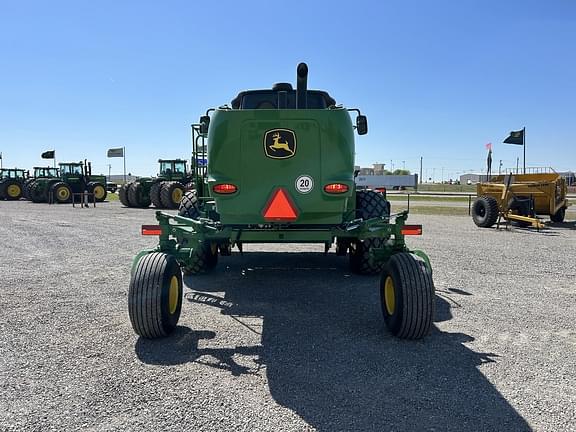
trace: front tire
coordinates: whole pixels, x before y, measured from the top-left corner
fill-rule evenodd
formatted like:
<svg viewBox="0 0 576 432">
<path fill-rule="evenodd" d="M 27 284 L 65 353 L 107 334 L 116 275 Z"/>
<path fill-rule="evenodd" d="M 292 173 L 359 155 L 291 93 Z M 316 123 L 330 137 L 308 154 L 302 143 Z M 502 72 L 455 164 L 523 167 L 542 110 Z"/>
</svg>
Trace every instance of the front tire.
<svg viewBox="0 0 576 432">
<path fill-rule="evenodd" d="M 218 261 L 218 244 L 215 242 L 202 242 L 199 247 L 195 249 L 190 259 L 190 262 L 182 268 L 184 275 L 195 275 L 207 273 L 217 265 Z"/>
<path fill-rule="evenodd" d="M 3 183 L 2 187 L 3 191 L 2 190 L 3 197 L 7 200 L 19 200 L 23 195 L 23 191 L 21 183 L 18 180 L 9 179 Z"/>
<path fill-rule="evenodd" d="M 143 256 L 139 261 L 131 278 L 128 297 L 128 305 L 130 321 L 136 334 L 145 338 L 158 338 L 167 336 L 175 329 L 181 313 L 183 290 L 182 276 L 179 265 L 174 257 L 160 252 L 156 252 Z"/>
<path fill-rule="evenodd" d="M 381 276 L 380 289 L 382 311 L 386 325 L 392 334 L 403 339 L 419 339 L 427 335 L 431 328 L 434 317 L 434 311 L 435 291 L 431 271 L 420 257 L 407 253 L 399 253 L 392 256 L 385 265 Z"/>
<path fill-rule="evenodd" d="M 69 185 L 63 182 L 58 182 L 53 184 L 50 189 L 52 196 L 53 201 L 60 204 L 67 203 L 71 202 L 72 198 L 72 191 Z"/>
<path fill-rule="evenodd" d="M 102 183 L 98 182 L 89 182 L 87 186 L 89 192 L 94 194 L 94 198 L 96 202 L 102 202 L 106 199 L 107 195 L 107 191 L 105 187 Z"/>
<path fill-rule="evenodd" d="M 138 182 L 134 182 L 129 185 L 128 190 L 127 196 L 130 207 L 134 207 L 145 208 L 149 207 L 151 202 L 149 195 L 145 196 L 143 192 L 143 185 Z"/>
<path fill-rule="evenodd" d="M 499 212 L 499 208 L 498 203 L 496 199 L 490 196 L 482 196 L 477 198 L 474 202 L 472 206 L 472 217 L 475 224 L 480 227 L 488 228 L 492 226 L 496 223 L 498 216 Z"/>
<path fill-rule="evenodd" d="M 123 184 L 119 189 L 119 199 L 122 204 L 126 207 L 131 207 L 130 203 L 128 199 L 128 189 L 131 183 L 126 183 L 128 184 Z"/>
</svg>

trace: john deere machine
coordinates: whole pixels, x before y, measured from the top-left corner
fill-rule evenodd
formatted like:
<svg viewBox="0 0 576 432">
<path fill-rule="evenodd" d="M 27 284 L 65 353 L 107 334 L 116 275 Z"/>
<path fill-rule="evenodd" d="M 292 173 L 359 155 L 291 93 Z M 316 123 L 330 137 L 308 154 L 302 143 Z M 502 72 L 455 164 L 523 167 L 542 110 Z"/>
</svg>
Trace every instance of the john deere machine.
<svg viewBox="0 0 576 432">
<path fill-rule="evenodd" d="M 93 199 L 97 202 L 101 202 L 106 199 L 107 193 L 105 186 L 107 178 L 103 175 L 93 175 L 90 162 L 85 161 L 81 162 L 76 162 L 58 163 L 58 177 L 39 177 L 29 186 L 29 193 L 30 199 L 34 202 L 70 203 L 73 199 L 73 194 L 87 192 L 93 195 Z"/>
<path fill-rule="evenodd" d="M 158 160 L 160 166 L 159 175 L 156 177 L 144 177 L 121 186 L 119 190 L 119 198 L 123 205 L 127 207 L 135 207 L 144 208 L 148 207 L 152 204 L 157 208 L 175 209 L 178 208 L 186 187 L 191 180 L 191 177 L 187 170 L 187 161 L 182 159 L 166 160 Z"/>
<path fill-rule="evenodd" d="M 58 168 L 54 167 L 33 167 L 33 176 L 29 177 L 24 183 L 24 197 L 30 200 L 32 199 L 30 195 L 31 187 L 37 179 L 48 178 L 55 178 L 59 177 Z"/>
<path fill-rule="evenodd" d="M 13 168 L 2 168 L 0 171 L 0 200 L 18 200 L 23 197 L 24 189 L 24 184 L 28 177 L 28 171 L 23 169 Z"/>
<path fill-rule="evenodd" d="M 405 224 L 409 213 L 390 214 L 390 206 L 384 194 L 370 190 L 356 190 L 354 180 L 354 129 L 360 135 L 367 134 L 367 121 L 357 108 L 342 108 L 327 92 L 307 89 L 308 67 L 302 62 L 297 69 L 297 89 L 286 83 L 275 84 L 271 89 L 243 91 L 227 106 L 209 110 L 193 128 L 193 162 L 202 159 L 198 151 L 207 140 L 207 170 L 194 169 L 199 174 L 194 191 L 185 192 L 178 215 L 156 212 L 157 225 L 142 226 L 142 235 L 159 235 L 159 246 L 138 253 L 133 262 L 128 301 L 129 315 L 134 331 L 145 339 L 167 336 L 175 327 L 181 312 L 183 291 L 182 274 L 196 274 L 208 271 L 217 264 L 219 255 L 229 255 L 233 247 L 240 249 L 246 243 L 324 243 L 326 252 L 335 245 L 336 255 L 348 255 L 350 269 L 357 274 L 381 274 L 379 289 L 384 320 L 392 333 L 401 338 L 419 339 L 429 332 L 433 318 L 435 292 L 429 259 L 423 252 L 409 249 L 404 236 L 421 234 L 422 226 Z M 353 125 L 349 112 L 358 114 Z"/>
<path fill-rule="evenodd" d="M 566 209 L 570 204 L 567 198 L 567 187 L 565 179 L 560 175 L 554 172 L 544 173 L 514 174 L 494 176 L 490 181 L 477 184 L 477 197 L 472 207 L 472 214 L 473 220 L 477 226 L 487 228 L 492 226 L 501 220 L 513 222 L 521 226 L 540 228 L 545 226 L 540 216 L 545 215 L 549 216 L 552 222 L 564 222 Z"/>
</svg>

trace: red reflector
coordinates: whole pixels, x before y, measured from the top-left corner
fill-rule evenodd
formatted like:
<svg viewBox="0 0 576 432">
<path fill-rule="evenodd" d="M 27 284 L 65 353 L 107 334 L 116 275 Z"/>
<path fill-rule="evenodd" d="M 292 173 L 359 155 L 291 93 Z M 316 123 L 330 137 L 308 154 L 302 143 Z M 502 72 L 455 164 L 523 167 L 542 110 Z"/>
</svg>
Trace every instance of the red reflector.
<svg viewBox="0 0 576 432">
<path fill-rule="evenodd" d="M 160 225 L 142 225 L 141 230 L 142 235 L 161 235 L 162 233 L 162 229 L 161 231 Z"/>
<path fill-rule="evenodd" d="M 378 187 L 374 189 L 377 193 L 378 192 L 385 194 L 386 192 L 386 188 L 384 187 Z"/>
<path fill-rule="evenodd" d="M 401 230 L 401 234 L 404 235 L 422 235 L 422 225 L 405 225 Z"/>
<path fill-rule="evenodd" d="M 213 187 L 213 191 L 216 193 L 223 194 L 231 194 L 236 192 L 237 191 L 237 187 L 235 185 L 231 184 L 218 184 Z"/>
<path fill-rule="evenodd" d="M 273 195 L 271 200 L 270 200 L 263 213 L 264 218 L 271 221 L 292 221 L 297 219 L 298 214 L 295 207 L 291 201 L 287 192 L 283 189 L 279 187 Z"/>
<path fill-rule="evenodd" d="M 324 191 L 327 193 L 334 194 L 344 193 L 348 191 L 349 187 L 345 184 L 337 183 L 333 183 L 335 184 L 329 184 L 324 187 Z"/>
</svg>

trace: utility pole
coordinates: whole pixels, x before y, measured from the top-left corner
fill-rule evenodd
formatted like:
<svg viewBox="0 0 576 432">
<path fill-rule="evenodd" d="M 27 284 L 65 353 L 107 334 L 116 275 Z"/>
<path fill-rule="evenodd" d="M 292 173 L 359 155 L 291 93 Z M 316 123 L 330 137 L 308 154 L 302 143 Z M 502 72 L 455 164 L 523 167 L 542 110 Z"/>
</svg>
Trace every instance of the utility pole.
<svg viewBox="0 0 576 432">
<path fill-rule="evenodd" d="M 108 164 L 109 171 L 108 180 L 110 183 L 111 181 L 111 164 Z"/>
<path fill-rule="evenodd" d="M 403 159 L 402 164 L 403 166 L 403 170 L 405 170 L 405 162 Z"/>
<path fill-rule="evenodd" d="M 423 174 L 422 169 L 423 158 L 421 155 L 420 160 L 420 182 L 422 185 L 422 172 Z"/>
<path fill-rule="evenodd" d="M 498 170 L 499 175 L 501 175 L 502 161 L 503 160 L 499 160 L 499 172 Z"/>
</svg>

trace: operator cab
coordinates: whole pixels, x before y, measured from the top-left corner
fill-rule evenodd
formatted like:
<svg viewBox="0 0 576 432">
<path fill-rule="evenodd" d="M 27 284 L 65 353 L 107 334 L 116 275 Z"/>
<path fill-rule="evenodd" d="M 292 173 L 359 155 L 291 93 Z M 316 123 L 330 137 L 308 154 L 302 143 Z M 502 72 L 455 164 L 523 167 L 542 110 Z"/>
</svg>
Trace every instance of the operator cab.
<svg viewBox="0 0 576 432">
<path fill-rule="evenodd" d="M 296 109 L 297 103 L 297 93 L 289 83 L 279 83 L 274 85 L 272 89 L 241 91 L 238 95 L 232 102 L 232 108 L 245 110 L 248 109 Z M 326 109 L 332 106 L 336 105 L 336 101 L 325 91 L 313 90 L 307 90 L 307 109 Z"/>
</svg>

